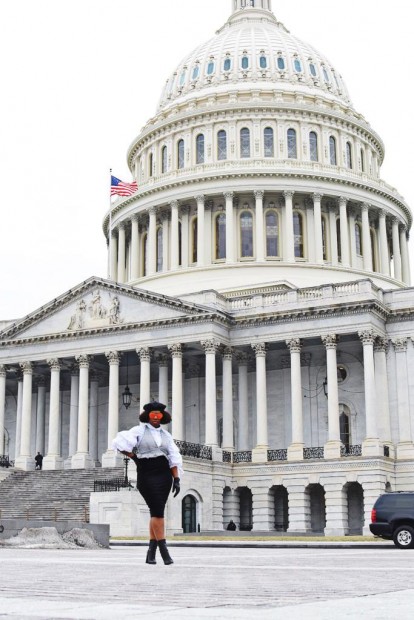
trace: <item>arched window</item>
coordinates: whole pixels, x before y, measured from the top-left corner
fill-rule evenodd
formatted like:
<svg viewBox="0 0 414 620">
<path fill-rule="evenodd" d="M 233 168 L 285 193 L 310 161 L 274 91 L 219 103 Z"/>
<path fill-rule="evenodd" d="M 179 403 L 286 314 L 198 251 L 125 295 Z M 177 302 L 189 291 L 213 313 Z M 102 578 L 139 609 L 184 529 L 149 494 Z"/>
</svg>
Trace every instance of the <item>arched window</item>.
<svg viewBox="0 0 414 620">
<path fill-rule="evenodd" d="M 353 168 L 352 155 L 352 149 L 351 144 L 352 143 L 348 142 L 346 144 L 346 165 L 348 169 L 352 169 Z"/>
<path fill-rule="evenodd" d="M 338 259 L 341 263 L 342 262 L 341 251 L 341 230 L 340 221 L 339 217 L 336 221 L 336 229 L 337 243 L 337 247 Z"/>
<path fill-rule="evenodd" d="M 310 160 L 316 162 L 318 161 L 318 138 L 316 132 L 311 131 L 309 135 Z"/>
<path fill-rule="evenodd" d="M 197 263 L 197 242 L 198 236 L 197 229 L 198 231 L 197 221 L 197 217 L 192 218 L 191 227 L 191 249 L 192 247 L 191 253 L 192 263 Z"/>
<path fill-rule="evenodd" d="M 266 212 L 266 257 L 275 257 L 279 256 L 279 220 L 278 215 L 276 211 L 271 210 Z"/>
<path fill-rule="evenodd" d="M 340 435 L 340 439 L 344 446 L 345 446 L 346 452 L 349 452 L 350 447 L 351 443 L 350 430 L 350 426 L 349 415 L 343 410 L 339 417 Z M 345 406 L 341 406 L 339 407 L 345 409 Z"/>
<path fill-rule="evenodd" d="M 198 134 L 196 140 L 196 162 L 197 164 L 201 164 L 205 162 L 205 139 L 203 134 Z"/>
<path fill-rule="evenodd" d="M 277 66 L 280 71 L 286 70 L 285 69 L 285 61 L 283 57 L 282 56 L 278 56 L 277 61 Z"/>
<path fill-rule="evenodd" d="M 293 215 L 294 237 L 294 249 L 295 257 L 300 258 L 304 258 L 304 246 L 303 223 L 303 217 L 299 212 L 294 212 Z"/>
<path fill-rule="evenodd" d="M 231 58 L 227 57 L 228 58 L 225 58 L 223 65 L 223 70 L 226 71 L 230 71 L 231 69 Z"/>
<path fill-rule="evenodd" d="M 181 73 L 179 85 L 181 86 L 179 87 L 183 87 L 185 82 L 186 74 L 186 70 L 182 70 L 184 71 Z"/>
<path fill-rule="evenodd" d="M 215 217 L 215 260 L 226 259 L 226 215 L 223 213 L 221 213 Z"/>
<path fill-rule="evenodd" d="M 322 67 L 322 68 L 324 79 L 326 83 L 330 83 L 330 79 L 325 67 Z"/>
<path fill-rule="evenodd" d="M 167 148 L 165 145 L 162 149 L 162 173 L 163 173 L 167 172 L 168 162 L 168 155 Z"/>
<path fill-rule="evenodd" d="M 312 76 L 313 77 L 317 77 L 317 73 L 316 68 L 313 62 L 309 64 L 309 69 Z"/>
<path fill-rule="evenodd" d="M 291 158 L 296 159 L 297 157 L 297 143 L 296 130 L 291 128 L 287 131 L 288 154 L 288 158 Z"/>
<path fill-rule="evenodd" d="M 267 67 L 267 60 L 266 56 L 262 55 L 261 54 L 259 62 L 261 70 L 262 69 L 266 69 Z"/>
<path fill-rule="evenodd" d="M 248 211 L 243 211 L 240 216 L 240 224 L 241 256 L 242 258 L 253 257 L 253 219 L 252 214 Z"/>
<path fill-rule="evenodd" d="M 332 165 L 337 165 L 337 158 L 336 141 L 335 137 L 331 136 L 330 135 L 329 142 L 330 163 Z"/>
<path fill-rule="evenodd" d="M 264 156 L 267 157 L 274 157 L 274 133 L 273 128 L 267 126 L 264 130 Z"/>
<path fill-rule="evenodd" d="M 156 271 L 158 272 L 162 271 L 163 267 L 163 231 L 161 226 L 157 230 L 157 244 L 156 251 L 157 249 L 156 267 Z"/>
<path fill-rule="evenodd" d="M 195 498 L 191 495 L 186 495 L 182 501 L 182 525 L 183 533 L 195 533 L 197 530 L 197 516 L 196 511 L 197 503 Z"/>
<path fill-rule="evenodd" d="M 326 261 L 328 260 L 328 243 L 327 232 L 328 228 L 326 219 L 323 215 L 321 219 L 322 231 L 322 244 L 323 256 L 323 260 Z"/>
<path fill-rule="evenodd" d="M 227 158 L 227 138 L 226 131 L 222 130 L 220 130 L 217 135 L 217 159 L 220 160 L 226 160 Z"/>
<path fill-rule="evenodd" d="M 149 158 L 149 176 L 152 177 L 153 175 L 153 155 L 154 154 L 150 153 Z"/>
<path fill-rule="evenodd" d="M 149 234 L 145 233 L 142 238 L 142 256 L 143 274 L 141 275 L 146 276 L 148 273 L 148 235 Z"/>
<path fill-rule="evenodd" d="M 178 141 L 177 148 L 177 158 L 178 168 L 180 169 L 184 168 L 184 139 L 183 141 L 182 139 Z"/>
<path fill-rule="evenodd" d="M 360 152 L 361 170 L 363 173 L 365 170 L 365 161 L 364 152 L 362 148 L 361 148 Z"/>
<path fill-rule="evenodd" d="M 300 60 L 297 58 L 295 58 L 294 61 L 294 67 L 295 71 L 299 73 L 302 72 L 302 66 Z"/>
<path fill-rule="evenodd" d="M 249 67 L 249 60 L 248 56 L 244 56 L 242 57 L 241 66 L 243 70 L 247 70 Z"/>
<path fill-rule="evenodd" d="M 214 60 L 210 60 L 207 66 L 207 75 L 209 75 L 209 76 L 213 74 L 215 70 L 215 64 Z"/>
<path fill-rule="evenodd" d="M 362 244 L 362 242 L 361 227 L 359 223 L 355 223 L 355 231 L 356 251 L 357 255 L 362 256 L 363 249 Z"/>
<path fill-rule="evenodd" d="M 241 158 L 249 158 L 250 156 L 250 130 L 247 128 L 242 128 L 240 131 L 240 154 Z"/>
<path fill-rule="evenodd" d="M 200 69 L 198 64 L 196 64 L 193 69 L 192 76 L 192 80 L 196 80 L 199 76 Z"/>
</svg>

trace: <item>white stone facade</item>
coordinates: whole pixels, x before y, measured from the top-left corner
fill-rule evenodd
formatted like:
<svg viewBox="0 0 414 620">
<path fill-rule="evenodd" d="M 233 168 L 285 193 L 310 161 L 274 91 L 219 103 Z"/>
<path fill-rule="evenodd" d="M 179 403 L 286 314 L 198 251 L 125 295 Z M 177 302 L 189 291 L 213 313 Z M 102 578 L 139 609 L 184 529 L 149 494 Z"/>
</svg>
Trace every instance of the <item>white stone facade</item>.
<svg viewBox="0 0 414 620">
<path fill-rule="evenodd" d="M 44 469 L 109 467 L 123 463 L 110 447 L 116 431 L 133 426 L 144 403 L 154 398 L 166 403 L 173 416 L 171 431 L 184 453 L 185 469 L 181 495 L 168 503 L 168 532 L 223 529 L 231 518 L 244 530 L 324 531 L 328 534 L 367 532 L 372 504 L 383 490 L 414 490 L 414 380 L 409 370 L 414 365 L 414 291 L 410 286 L 407 238 L 412 221 L 411 211 L 399 194 L 379 177 L 384 151 L 381 139 L 352 106 L 343 80 L 325 57 L 291 35 L 272 13 L 270 0 L 234 0 L 230 19 L 214 38 L 184 59 L 162 93 L 159 109 L 130 147 L 127 160 L 140 189 L 133 196 L 117 200 L 102 224 L 108 243 L 109 279 L 91 278 L 14 324 L 4 324 L 0 333 L 0 455 L 9 455 L 19 469 L 32 469 L 35 452 L 45 453 Z M 91 519 L 111 523 L 112 535 L 143 535 L 148 514 L 137 491 L 92 495 Z M 122 393 L 128 384 L 133 396 L 129 410 L 122 405 Z"/>
</svg>

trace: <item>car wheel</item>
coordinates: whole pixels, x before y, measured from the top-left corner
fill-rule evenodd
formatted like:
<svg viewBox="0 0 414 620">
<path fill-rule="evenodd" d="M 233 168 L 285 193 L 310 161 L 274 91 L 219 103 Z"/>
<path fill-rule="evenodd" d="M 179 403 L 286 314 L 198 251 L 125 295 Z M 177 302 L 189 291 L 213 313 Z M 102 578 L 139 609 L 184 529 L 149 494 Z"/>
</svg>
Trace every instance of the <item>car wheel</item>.
<svg viewBox="0 0 414 620">
<path fill-rule="evenodd" d="M 394 544 L 398 547 L 402 549 L 409 549 L 414 548 L 414 527 L 408 526 L 401 526 L 396 529 L 393 535 Z"/>
</svg>

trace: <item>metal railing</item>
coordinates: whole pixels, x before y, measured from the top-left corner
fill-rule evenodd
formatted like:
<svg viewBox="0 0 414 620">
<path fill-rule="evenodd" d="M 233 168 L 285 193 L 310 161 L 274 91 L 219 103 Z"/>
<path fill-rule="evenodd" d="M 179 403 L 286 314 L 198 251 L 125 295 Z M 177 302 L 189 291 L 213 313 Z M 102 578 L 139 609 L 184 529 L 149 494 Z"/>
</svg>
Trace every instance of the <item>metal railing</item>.
<svg viewBox="0 0 414 620">
<path fill-rule="evenodd" d="M 303 456 L 304 460 L 317 459 L 323 459 L 324 457 L 324 448 L 322 447 L 305 447 L 303 450 Z"/>
<path fill-rule="evenodd" d="M 267 451 L 267 460 L 270 461 L 286 461 L 287 459 L 287 449 L 273 449 Z"/>
<path fill-rule="evenodd" d="M 12 461 L 10 460 L 8 455 L 0 455 L 0 467 L 6 467 L 6 468 L 15 466 L 14 465 L 14 461 Z"/>
<path fill-rule="evenodd" d="M 237 463 L 252 462 L 252 451 L 241 451 L 237 452 L 233 452 L 233 463 Z"/>
<path fill-rule="evenodd" d="M 94 492 L 114 492 L 120 491 L 126 489 L 130 490 L 133 486 L 130 482 L 125 480 L 125 478 L 115 478 L 117 479 L 112 479 L 94 480 Z"/>
<path fill-rule="evenodd" d="M 191 443 L 184 441 L 178 440 L 174 440 L 179 449 L 182 456 L 197 458 L 207 460 L 212 460 L 212 450 L 211 446 L 204 445 Z"/>
<path fill-rule="evenodd" d="M 341 457 L 360 456 L 362 455 L 362 445 L 354 445 L 344 446 L 345 445 L 341 446 Z"/>
</svg>

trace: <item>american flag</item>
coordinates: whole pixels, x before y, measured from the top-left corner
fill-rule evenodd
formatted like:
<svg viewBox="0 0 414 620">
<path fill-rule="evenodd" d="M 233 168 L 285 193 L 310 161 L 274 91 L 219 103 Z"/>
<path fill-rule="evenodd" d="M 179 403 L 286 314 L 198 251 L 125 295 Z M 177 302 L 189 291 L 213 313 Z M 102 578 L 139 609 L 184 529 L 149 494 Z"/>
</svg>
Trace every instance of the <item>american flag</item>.
<svg viewBox="0 0 414 620">
<path fill-rule="evenodd" d="M 130 196 L 135 193 L 138 189 L 137 182 L 135 181 L 131 183 L 126 183 L 115 177 L 111 175 L 111 196 L 115 195 L 122 196 Z"/>
</svg>

